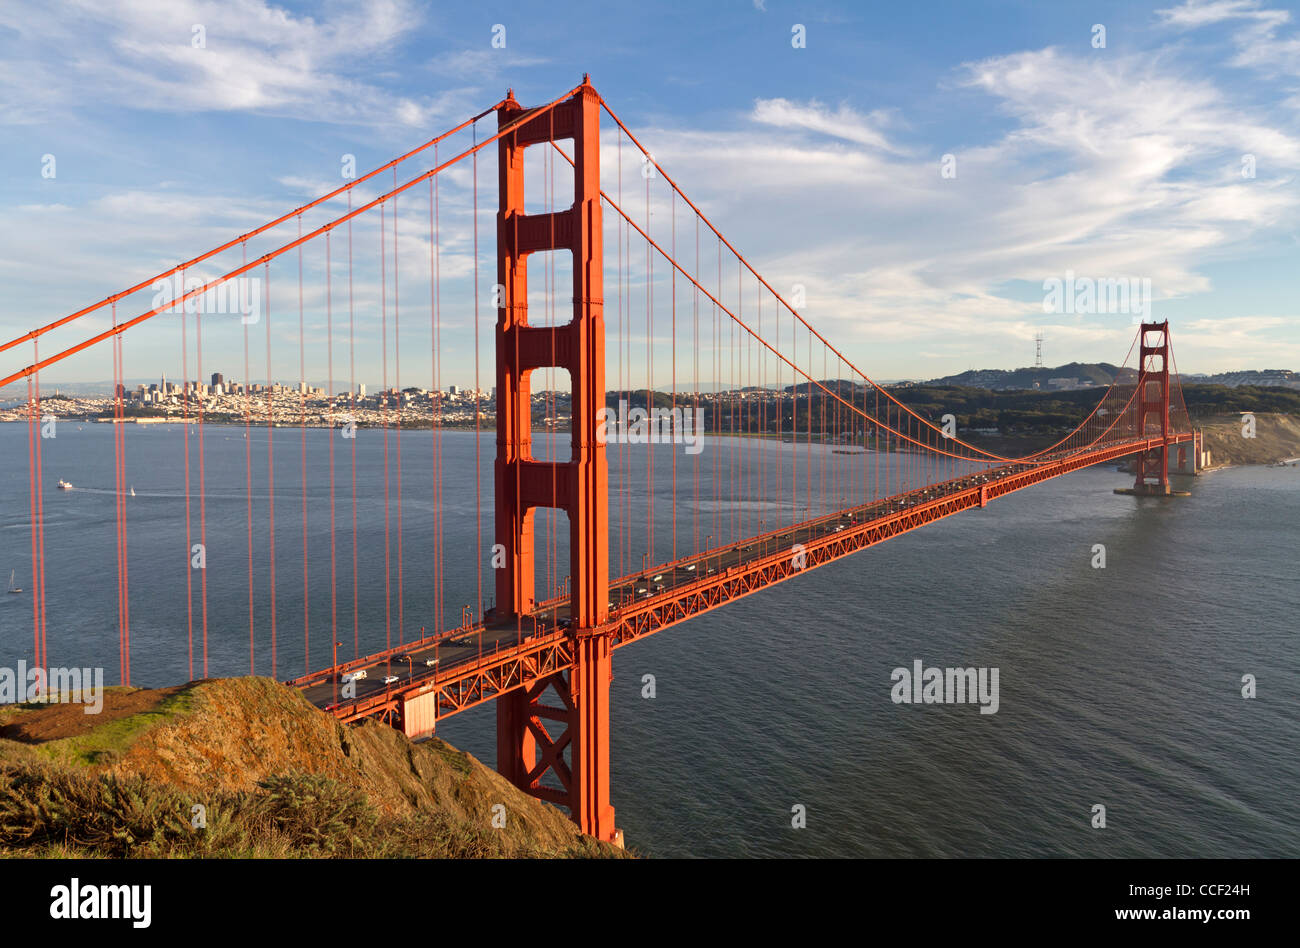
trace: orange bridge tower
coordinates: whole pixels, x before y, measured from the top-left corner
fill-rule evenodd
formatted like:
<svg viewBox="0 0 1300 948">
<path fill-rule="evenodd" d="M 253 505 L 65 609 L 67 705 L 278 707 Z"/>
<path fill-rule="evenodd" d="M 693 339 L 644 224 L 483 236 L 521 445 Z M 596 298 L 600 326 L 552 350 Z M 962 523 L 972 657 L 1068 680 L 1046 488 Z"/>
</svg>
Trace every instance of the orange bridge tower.
<svg viewBox="0 0 1300 948">
<path fill-rule="evenodd" d="M 1138 420 L 1137 431 L 1141 438 L 1162 438 L 1162 446 L 1136 454 L 1134 492 L 1140 494 L 1166 495 L 1170 493 L 1168 473 L 1169 451 L 1168 444 L 1170 403 L 1168 322 L 1143 323 L 1140 328 L 1139 373 L 1137 399 Z"/>
<path fill-rule="evenodd" d="M 605 406 L 605 347 L 602 296 L 602 214 L 600 190 L 599 96 L 586 79 L 571 98 L 532 120 L 510 93 L 498 113 L 499 128 L 511 130 L 499 139 L 500 206 L 498 215 L 497 432 L 495 540 L 505 551 L 505 567 L 496 571 L 496 600 L 499 613 L 525 618 L 534 608 L 534 513 L 539 506 L 564 510 L 569 522 L 572 668 L 506 694 L 497 701 L 498 770 L 514 784 L 536 797 L 565 807 L 584 832 L 603 840 L 618 840 L 609 793 L 609 694 L 612 675 L 611 639 L 603 629 L 608 615 L 608 472 L 604 445 L 597 438 L 597 410 Z M 552 366 L 568 370 L 572 389 L 572 455 L 567 462 L 540 462 L 531 456 L 530 372 Z M 566 139 L 573 139 L 574 202 L 571 208 L 540 214 L 524 213 L 524 149 Z M 529 325 L 527 271 L 530 254 L 563 251 L 572 253 L 573 311 L 571 323 L 553 328 Z"/>
</svg>

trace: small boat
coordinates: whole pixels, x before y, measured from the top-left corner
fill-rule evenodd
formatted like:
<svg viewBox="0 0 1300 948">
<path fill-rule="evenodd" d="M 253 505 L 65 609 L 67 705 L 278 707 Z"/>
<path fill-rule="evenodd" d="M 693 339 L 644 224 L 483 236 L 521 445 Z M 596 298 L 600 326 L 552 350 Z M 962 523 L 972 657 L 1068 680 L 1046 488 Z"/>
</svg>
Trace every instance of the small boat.
<svg viewBox="0 0 1300 948">
<path fill-rule="evenodd" d="M 11 574 L 8 591 L 9 594 L 18 594 L 22 592 L 21 588 L 14 585 L 15 570 L 11 570 Z"/>
<path fill-rule="evenodd" d="M 131 486 L 130 491 L 130 496 L 135 497 L 136 495 L 133 486 Z"/>
<path fill-rule="evenodd" d="M 58 482 L 58 489 L 66 490 L 72 488 L 73 486 L 70 482 L 60 479 Z"/>
</svg>

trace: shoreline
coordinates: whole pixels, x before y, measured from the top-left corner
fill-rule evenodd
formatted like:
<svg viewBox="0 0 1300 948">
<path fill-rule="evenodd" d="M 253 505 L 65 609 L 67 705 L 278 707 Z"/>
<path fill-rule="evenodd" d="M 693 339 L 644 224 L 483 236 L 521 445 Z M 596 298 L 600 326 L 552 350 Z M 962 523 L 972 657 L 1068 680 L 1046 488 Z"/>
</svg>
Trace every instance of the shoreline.
<svg viewBox="0 0 1300 948">
<path fill-rule="evenodd" d="M 1233 415 L 1197 419 L 1196 425 L 1203 431 L 1211 462 L 1197 474 L 1228 468 L 1254 466 L 1300 466 L 1300 420 L 1291 415 L 1259 413 L 1250 435 L 1243 434 L 1241 417 Z M 58 420 L 83 426 L 87 424 L 196 425 L 252 430 L 341 430 L 344 426 L 315 420 L 299 422 L 256 422 L 224 418 L 217 420 L 183 417 L 137 416 L 118 420 L 110 416 L 63 416 Z M 792 441 L 786 432 L 705 432 L 703 438 L 750 439 L 767 443 L 789 444 L 793 449 L 806 444 L 829 449 L 847 457 L 867 453 L 894 454 L 907 453 L 892 441 L 873 448 L 868 437 L 866 445 L 825 439 L 809 439 L 806 433 Z M 1055 436 L 1029 435 L 992 436 L 968 435 L 963 439 L 976 448 L 1011 457 L 1029 455 L 1056 441 Z M 489 435 L 495 431 L 495 418 L 474 425 L 463 422 L 435 426 L 425 419 L 384 423 L 359 420 L 354 427 L 374 431 L 439 431 Z M 532 428 L 535 438 L 568 435 L 568 429 Z M 29 418 L 0 419 L 0 425 L 32 424 Z"/>
</svg>

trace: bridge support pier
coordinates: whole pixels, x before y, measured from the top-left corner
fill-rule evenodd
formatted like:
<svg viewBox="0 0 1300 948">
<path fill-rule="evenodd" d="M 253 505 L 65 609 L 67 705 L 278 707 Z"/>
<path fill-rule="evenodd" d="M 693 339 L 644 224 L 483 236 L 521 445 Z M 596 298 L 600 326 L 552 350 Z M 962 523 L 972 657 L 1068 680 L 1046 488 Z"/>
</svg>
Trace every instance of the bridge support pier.
<svg viewBox="0 0 1300 948">
<path fill-rule="evenodd" d="M 582 831 L 596 838 L 622 845 L 622 835 L 615 825 L 615 811 L 610 801 L 609 698 L 612 675 L 612 652 L 608 634 L 579 635 L 575 642 L 575 667 L 504 695 L 498 701 L 498 771 L 515 785 L 539 799 L 567 808 Z"/>
<path fill-rule="evenodd" d="M 1193 432 L 1193 441 L 1189 444 L 1182 444 L 1178 446 L 1176 469 L 1176 473 L 1192 476 L 1199 474 L 1202 464 L 1203 457 L 1202 438 L 1202 432 L 1198 429 Z"/>
<path fill-rule="evenodd" d="M 497 325 L 497 379 L 496 542 L 505 549 L 505 568 L 496 571 L 497 610 L 525 622 L 535 609 L 533 541 L 535 509 L 548 506 L 565 511 L 570 527 L 569 617 L 574 659 L 573 669 L 528 683 L 498 699 L 498 770 L 519 788 L 567 809 L 582 831 L 603 840 L 619 841 L 609 797 L 609 687 L 612 670 L 610 637 L 602 628 L 608 618 L 608 474 L 604 443 L 598 436 L 598 410 L 605 407 L 603 295 L 603 240 L 599 164 L 599 96 L 586 80 L 570 99 L 533 117 L 509 95 L 497 114 L 500 129 L 511 129 L 499 139 L 498 279 L 502 292 Z M 531 457 L 531 372 L 553 366 L 569 371 L 572 393 L 571 458 L 567 461 L 542 462 Z M 531 144 L 546 147 L 562 139 L 573 139 L 574 204 L 548 214 L 526 214 L 524 200 L 524 151 Z M 527 275 L 529 255 L 565 251 L 572 253 L 573 321 L 553 328 L 529 325 Z M 564 732 L 553 737 L 545 722 L 561 723 Z M 546 692 L 553 692 L 558 702 L 542 703 Z"/>
</svg>

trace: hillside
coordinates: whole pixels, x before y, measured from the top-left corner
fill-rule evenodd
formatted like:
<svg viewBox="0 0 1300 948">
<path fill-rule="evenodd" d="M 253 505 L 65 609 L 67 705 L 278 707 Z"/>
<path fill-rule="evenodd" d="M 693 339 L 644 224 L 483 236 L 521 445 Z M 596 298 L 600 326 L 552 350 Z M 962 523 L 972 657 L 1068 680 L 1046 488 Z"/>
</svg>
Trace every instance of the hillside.
<svg viewBox="0 0 1300 948">
<path fill-rule="evenodd" d="M 1120 368 L 1109 363 L 1071 363 L 1054 367 L 1024 367 L 1012 370 L 990 369 L 968 370 L 964 372 L 919 383 L 928 386 L 958 386 L 998 390 L 1033 389 L 1035 384 L 1046 390 L 1051 379 L 1072 379 L 1102 387 L 1113 383 Z M 1244 370 L 1212 374 L 1192 374 L 1183 376 L 1183 384 L 1233 388 L 1240 386 L 1267 388 L 1278 387 L 1295 389 L 1300 377 L 1295 371 L 1282 369 Z"/>
<path fill-rule="evenodd" d="M 1012 370 L 989 369 L 971 370 L 921 383 L 927 386 L 937 387 L 952 386 L 991 389 L 1033 389 L 1035 383 L 1046 389 L 1051 379 L 1065 378 L 1089 381 L 1100 388 L 1111 384 L 1119 370 L 1117 366 L 1107 363 L 1071 363 L 1054 367 L 1024 367 Z"/>
<path fill-rule="evenodd" d="M 388 857 L 537 857 L 618 856 L 622 851 L 582 835 L 560 811 L 525 795 L 471 756 L 435 738 L 415 745 L 392 728 L 368 721 L 346 727 L 312 706 L 297 692 L 266 678 L 204 680 L 169 689 L 109 688 L 102 713 L 87 716 L 80 705 L 20 705 L 0 709 L 0 854 L 9 856 Z M 205 808 L 206 828 L 191 826 L 195 804 Z M 505 828 L 493 828 L 493 806 L 505 806 Z"/>
<path fill-rule="evenodd" d="M 1271 464 L 1300 457 L 1300 419 L 1294 416 L 1281 414 L 1256 413 L 1255 438 L 1243 438 L 1241 415 L 1220 415 L 1198 419 L 1197 424 L 1203 429 L 1205 447 L 1211 452 L 1211 467 L 1253 464 Z"/>
<path fill-rule="evenodd" d="M 937 424 L 945 412 L 954 414 L 961 437 L 989 450 L 1015 455 L 1047 447 L 1076 427 L 1096 406 L 1103 393 L 1099 390 L 1049 391 L 1001 391 L 955 386 L 915 386 L 894 390 L 893 395 L 915 412 Z M 1231 388 L 1219 385 L 1185 385 L 1181 392 L 1194 425 L 1212 423 L 1221 427 L 1234 415 L 1240 429 L 1239 412 L 1253 412 L 1257 417 L 1300 417 L 1300 390 L 1246 386 Z M 1260 457 L 1255 461 L 1241 460 L 1228 463 L 1267 463 L 1278 459 L 1261 453 L 1265 441 L 1249 447 L 1230 443 L 1225 458 Z M 971 429 L 998 429 L 997 435 L 980 436 Z M 1286 435 L 1280 428 L 1277 435 L 1285 440 Z M 1279 450 L 1285 451 L 1284 442 L 1279 442 Z M 1297 452 L 1280 456 L 1293 457 Z"/>
</svg>

